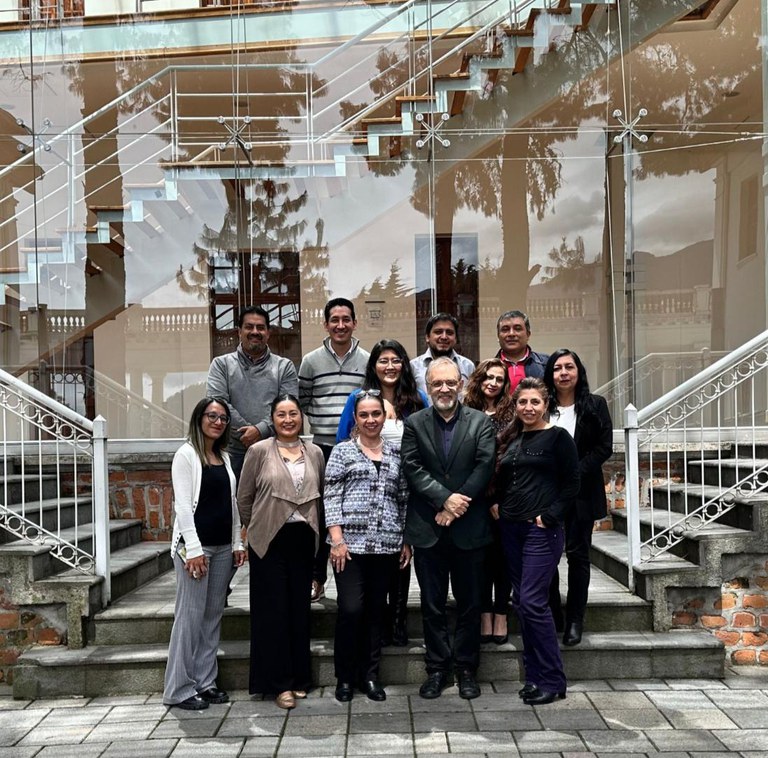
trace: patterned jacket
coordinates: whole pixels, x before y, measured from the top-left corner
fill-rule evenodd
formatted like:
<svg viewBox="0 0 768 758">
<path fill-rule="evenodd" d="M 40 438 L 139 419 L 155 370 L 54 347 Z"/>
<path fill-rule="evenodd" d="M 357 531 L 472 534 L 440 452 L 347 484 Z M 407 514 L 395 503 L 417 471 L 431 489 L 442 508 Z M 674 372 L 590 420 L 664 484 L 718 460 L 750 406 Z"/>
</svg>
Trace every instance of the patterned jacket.
<svg viewBox="0 0 768 758">
<path fill-rule="evenodd" d="M 384 439 L 382 450 L 382 462 L 378 473 L 374 464 L 358 447 L 354 441 L 342 442 L 334 447 L 326 467 L 324 497 L 326 526 L 341 526 L 344 538 L 351 553 L 364 554 L 389 554 L 399 552 L 402 546 L 408 495 L 407 485 L 401 464 L 399 448 Z"/>
</svg>

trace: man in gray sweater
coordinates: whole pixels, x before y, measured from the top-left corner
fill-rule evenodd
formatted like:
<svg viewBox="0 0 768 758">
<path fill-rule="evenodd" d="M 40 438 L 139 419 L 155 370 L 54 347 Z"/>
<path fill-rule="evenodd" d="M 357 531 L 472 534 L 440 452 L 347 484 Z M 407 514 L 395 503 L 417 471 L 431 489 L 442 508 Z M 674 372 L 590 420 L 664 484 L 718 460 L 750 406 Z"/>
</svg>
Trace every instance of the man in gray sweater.
<svg viewBox="0 0 768 758">
<path fill-rule="evenodd" d="M 260 306 L 252 306 L 241 310 L 239 318 L 239 335 L 240 343 L 234 352 L 214 358 L 209 369 L 206 394 L 226 399 L 229 408 L 231 429 L 230 458 L 233 470 L 238 480 L 247 447 L 259 440 L 273 435 L 270 413 L 270 405 L 276 396 L 288 393 L 298 396 L 298 378 L 295 366 L 289 359 L 274 354 L 268 349 L 269 331 L 269 314 Z"/>
</svg>

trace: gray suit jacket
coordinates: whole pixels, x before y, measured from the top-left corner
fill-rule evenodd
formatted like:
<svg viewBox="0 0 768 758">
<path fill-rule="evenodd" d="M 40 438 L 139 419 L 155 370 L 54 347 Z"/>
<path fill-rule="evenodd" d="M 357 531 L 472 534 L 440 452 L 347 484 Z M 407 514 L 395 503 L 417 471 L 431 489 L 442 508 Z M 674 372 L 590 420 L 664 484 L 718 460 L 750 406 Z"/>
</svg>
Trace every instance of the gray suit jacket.
<svg viewBox="0 0 768 758">
<path fill-rule="evenodd" d="M 406 522 L 405 541 L 415 547 L 431 547 L 437 542 L 442 530 L 449 529 L 453 544 L 462 549 L 473 549 L 491 543 L 490 519 L 486 491 L 495 466 L 495 430 L 489 418 L 482 412 L 460 405 L 451 447 L 446 458 L 435 434 L 434 408 L 424 409 L 409 416 L 405 421 L 401 450 L 404 470 L 410 490 Z M 441 527 L 435 521 L 435 517 L 451 493 L 460 493 L 472 498 L 467 512 L 447 527 Z"/>
</svg>

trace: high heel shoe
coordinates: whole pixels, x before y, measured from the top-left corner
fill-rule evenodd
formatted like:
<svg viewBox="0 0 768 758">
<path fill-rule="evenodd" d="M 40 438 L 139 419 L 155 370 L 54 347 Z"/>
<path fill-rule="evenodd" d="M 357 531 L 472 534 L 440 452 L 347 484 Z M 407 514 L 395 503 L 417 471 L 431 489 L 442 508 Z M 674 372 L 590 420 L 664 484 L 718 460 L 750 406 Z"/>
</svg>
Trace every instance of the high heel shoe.
<svg viewBox="0 0 768 758">
<path fill-rule="evenodd" d="M 523 702 L 528 705 L 536 706 L 549 704 L 553 702 L 557 699 L 566 699 L 566 693 L 564 690 L 559 692 L 540 690 L 537 692 L 539 693 L 523 698 Z"/>
<path fill-rule="evenodd" d="M 503 635 L 492 635 L 491 640 L 494 644 L 499 645 L 504 644 L 508 642 L 508 633 Z"/>
<path fill-rule="evenodd" d="M 277 706 L 283 709 L 292 709 L 296 706 L 294 695 L 292 691 L 285 691 L 277 695 L 275 702 Z"/>
</svg>

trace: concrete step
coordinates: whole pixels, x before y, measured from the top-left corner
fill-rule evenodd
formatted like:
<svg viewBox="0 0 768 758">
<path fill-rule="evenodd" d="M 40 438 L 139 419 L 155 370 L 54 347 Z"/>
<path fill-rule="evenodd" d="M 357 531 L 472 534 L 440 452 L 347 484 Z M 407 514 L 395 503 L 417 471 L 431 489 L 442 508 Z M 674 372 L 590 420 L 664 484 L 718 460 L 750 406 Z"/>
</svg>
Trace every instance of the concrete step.
<svg viewBox="0 0 768 758">
<path fill-rule="evenodd" d="M 44 539 L 39 543 L 32 543 L 19 539 L 0 545 L 0 566 L 11 560 L 17 561 L 25 559 L 27 564 L 25 571 L 29 581 L 41 580 L 47 577 L 69 571 L 69 566 L 51 555 L 51 544 Z M 110 551 L 114 553 L 122 549 L 138 544 L 141 540 L 142 521 L 138 519 L 120 520 L 112 519 L 109 524 L 110 534 Z M 79 536 L 77 546 L 90 553 L 92 549 L 93 539 L 92 524 L 81 524 L 78 529 Z M 60 530 L 60 538 L 74 544 L 76 533 L 74 528 Z M 13 572 L 19 572 L 18 567 Z"/>
<path fill-rule="evenodd" d="M 687 481 L 693 484 L 701 484 L 728 487 L 745 477 L 755 470 L 764 467 L 768 467 L 768 458 L 743 458 L 737 459 L 726 458 L 718 460 L 690 460 L 687 469 Z M 764 479 L 766 474 L 762 473 Z"/>
<path fill-rule="evenodd" d="M 641 541 L 649 540 L 655 535 L 661 535 L 664 530 L 672 527 L 674 534 L 669 537 L 681 537 L 680 541 L 670 547 L 669 552 L 676 556 L 699 566 L 703 565 L 706 560 L 705 552 L 714 540 L 727 539 L 732 543 L 740 538 L 751 538 L 756 536 L 750 531 L 717 522 L 702 526 L 695 530 L 672 526 L 683 519 L 683 514 L 658 508 L 641 510 L 639 520 L 640 525 Z M 628 523 L 626 509 L 616 509 L 612 514 L 614 530 L 623 535 L 627 534 Z"/>
<path fill-rule="evenodd" d="M 52 474 L 38 474 L 26 472 L 23 476 L 17 472 L 6 476 L 3 491 L 3 504 L 8 506 L 21 502 L 23 496 L 28 503 L 42 499 L 50 499 L 56 497 L 58 485 L 58 477 Z"/>
<path fill-rule="evenodd" d="M 169 572 L 119 600 L 94 617 L 89 627 L 89 643 L 100 645 L 119 645 L 143 643 L 168 644 L 173 620 L 175 593 L 175 572 Z M 648 602 L 632 594 L 598 570 L 594 570 L 591 582 L 589 601 L 585 621 L 585 628 L 597 632 L 651 630 L 652 626 L 651 606 Z M 236 573 L 232 583 L 233 591 L 229 598 L 229 607 L 225 610 L 222 628 L 222 640 L 244 640 L 249 638 L 250 631 L 249 612 L 249 575 L 247 564 Z M 334 634 L 337 611 L 335 584 L 332 579 L 326 585 L 326 597 L 312 605 L 312 638 L 331 638 Z M 423 628 L 418 586 L 414 575 L 412 575 L 408 607 L 408 633 L 411 638 L 421 637 Z M 561 593 L 565 595 L 566 565 L 564 561 L 561 567 Z M 517 631 L 516 616 L 510 611 L 509 626 L 511 631 Z"/>
<path fill-rule="evenodd" d="M 23 516 L 29 521 L 41 525 L 48 531 L 56 532 L 58 524 L 62 529 L 69 529 L 76 524 L 84 524 L 90 522 L 92 517 L 92 500 L 90 496 L 82 497 L 76 498 L 72 497 L 62 498 L 52 498 L 27 504 L 22 511 L 21 503 L 14 503 L 7 506 L 12 512 Z M 0 528 L 0 544 L 11 542 L 17 539 L 13 533 Z M 12 516 L 5 516 L 10 521 L 14 520 Z"/>
<path fill-rule="evenodd" d="M 99 696 L 161 692 L 167 659 L 167 645 L 154 645 L 94 646 L 81 650 L 68 650 L 58 647 L 33 649 L 21 655 L 14 670 L 14 698 L 43 698 L 61 696 Z M 568 679 L 720 678 L 725 674 L 722 643 L 706 632 L 675 631 L 664 633 L 636 632 L 612 633 L 586 633 L 580 646 L 562 649 Z M 414 639 L 408 648 L 383 648 L 381 678 L 384 684 L 421 682 L 425 677 L 423 643 Z M 521 639 L 514 634 L 506 645 L 483 645 L 478 678 L 482 681 L 518 681 L 521 675 Z M 228 689 L 248 689 L 249 641 L 223 641 L 220 647 L 218 685 Z M 316 685 L 328 686 L 335 683 L 332 640 L 315 638 L 312 642 L 313 679 Z"/>
<path fill-rule="evenodd" d="M 704 503 L 717 498 L 722 490 L 718 486 L 684 483 L 671 483 L 653 486 L 653 495 L 655 504 L 668 503 L 674 512 L 679 513 L 690 512 Z M 718 517 L 718 523 L 737 528 L 750 531 L 755 529 L 757 520 L 755 511 L 768 505 L 768 495 L 735 495 L 733 502 L 733 507 Z"/>
</svg>

